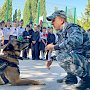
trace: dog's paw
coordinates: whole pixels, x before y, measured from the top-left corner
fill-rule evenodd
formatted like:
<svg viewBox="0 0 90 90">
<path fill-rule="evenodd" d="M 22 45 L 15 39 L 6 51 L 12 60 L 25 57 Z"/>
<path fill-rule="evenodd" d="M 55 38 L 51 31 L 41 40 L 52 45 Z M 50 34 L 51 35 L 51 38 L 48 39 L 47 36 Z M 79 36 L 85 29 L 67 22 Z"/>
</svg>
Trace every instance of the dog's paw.
<svg viewBox="0 0 90 90">
<path fill-rule="evenodd" d="M 40 81 L 36 81 L 35 80 L 34 85 L 46 85 L 46 84 Z"/>
<path fill-rule="evenodd" d="M 47 85 L 44 83 L 40 82 L 39 85 Z"/>
</svg>

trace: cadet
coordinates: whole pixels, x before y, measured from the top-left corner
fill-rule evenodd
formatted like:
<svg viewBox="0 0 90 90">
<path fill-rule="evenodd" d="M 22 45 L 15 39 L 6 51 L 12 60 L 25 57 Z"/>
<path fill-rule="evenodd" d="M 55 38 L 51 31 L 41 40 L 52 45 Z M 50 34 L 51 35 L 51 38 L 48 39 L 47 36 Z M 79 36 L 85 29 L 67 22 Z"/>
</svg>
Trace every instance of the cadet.
<svg viewBox="0 0 90 90">
<path fill-rule="evenodd" d="M 13 21 L 13 24 L 11 30 L 9 39 L 15 38 L 16 39 L 17 39 L 18 33 L 17 22 L 15 21 Z"/>
<path fill-rule="evenodd" d="M 6 24 L 6 28 L 3 29 L 4 39 L 4 44 L 7 44 L 8 43 L 11 30 L 10 20 L 8 20 Z"/>
<path fill-rule="evenodd" d="M 32 38 L 32 36 L 33 32 L 34 32 L 32 27 L 33 23 L 31 22 L 29 23 L 30 27 L 29 33 L 31 37 L 29 40 L 29 50 L 31 48 Z"/>
<path fill-rule="evenodd" d="M 55 44 L 55 38 L 56 40 L 55 35 L 53 32 L 53 27 L 51 27 L 48 34 L 47 40 L 47 44 Z M 53 51 L 49 51 L 48 54 L 48 60 L 52 59 L 51 58 L 51 52 Z"/>
<path fill-rule="evenodd" d="M 3 30 L 5 27 L 5 21 L 3 19 L 1 22 L 1 27 L 2 25 L 1 29 Z"/>
<path fill-rule="evenodd" d="M 30 30 L 30 26 L 28 25 L 26 25 L 25 31 L 23 33 L 23 37 L 25 40 L 26 41 L 29 43 L 29 39 L 31 38 L 29 31 Z M 29 52 L 29 47 L 27 48 L 23 51 L 23 56 L 25 59 L 29 59 L 27 56 Z"/>
<path fill-rule="evenodd" d="M 32 37 L 32 59 L 35 60 L 35 59 L 38 60 L 39 58 L 39 47 L 38 49 L 39 45 L 39 42 L 40 34 L 37 28 L 37 25 L 35 23 L 34 27 L 34 31 Z"/>
<path fill-rule="evenodd" d="M 21 38 L 23 37 L 23 33 L 25 30 L 25 28 L 23 26 L 24 22 L 22 18 L 19 22 L 19 26 L 17 27 L 18 31 L 17 39 L 18 38 L 22 37 Z M 24 52 L 22 50 L 19 58 L 19 59 L 23 60 L 23 56 L 22 58 Z"/>
<path fill-rule="evenodd" d="M 47 44 L 47 36 L 46 27 L 44 27 L 43 26 L 42 31 L 40 34 L 40 39 L 39 42 L 40 40 L 39 49 L 41 52 L 41 59 L 44 60 L 45 60 L 45 47 Z"/>
<path fill-rule="evenodd" d="M 23 23 L 24 23 L 22 19 L 21 19 L 19 23 L 19 27 L 17 27 L 18 29 L 18 36 L 22 36 L 22 35 L 25 30 L 24 26 L 23 28 Z"/>
</svg>

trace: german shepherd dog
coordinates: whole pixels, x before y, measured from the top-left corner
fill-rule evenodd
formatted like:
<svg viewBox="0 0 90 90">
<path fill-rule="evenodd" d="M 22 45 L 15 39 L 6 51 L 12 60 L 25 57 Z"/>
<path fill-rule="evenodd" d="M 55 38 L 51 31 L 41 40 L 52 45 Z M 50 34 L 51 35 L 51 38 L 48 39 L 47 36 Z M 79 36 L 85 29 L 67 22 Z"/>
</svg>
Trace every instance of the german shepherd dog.
<svg viewBox="0 0 90 90">
<path fill-rule="evenodd" d="M 16 86 L 21 85 L 45 85 L 45 84 L 39 81 L 32 80 L 26 79 L 24 79 L 20 78 L 20 74 L 18 64 L 19 66 L 19 62 L 18 59 L 20 55 L 21 50 L 25 49 L 28 45 L 29 44 L 24 41 L 21 42 L 15 39 L 12 40 L 9 41 L 9 42 L 3 50 L 4 54 L 5 55 L 0 55 L 0 85 L 7 84 L 8 83 L 12 85 L 18 85 Z"/>
</svg>

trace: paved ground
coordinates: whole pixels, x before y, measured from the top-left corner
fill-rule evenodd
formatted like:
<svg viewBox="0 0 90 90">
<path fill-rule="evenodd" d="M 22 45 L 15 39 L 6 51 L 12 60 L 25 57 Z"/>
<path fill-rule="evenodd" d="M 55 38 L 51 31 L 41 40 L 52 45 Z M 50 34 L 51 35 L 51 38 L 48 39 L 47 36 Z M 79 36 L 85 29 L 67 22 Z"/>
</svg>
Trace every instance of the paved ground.
<svg viewBox="0 0 90 90">
<path fill-rule="evenodd" d="M 54 61 L 50 70 L 48 70 L 45 66 L 45 61 L 37 60 L 33 61 L 35 60 L 25 60 L 21 61 L 20 59 L 20 66 L 19 64 L 20 68 L 21 76 L 23 78 L 27 78 L 31 79 L 40 80 L 46 83 L 46 84 L 45 86 L 35 85 L 37 86 L 32 85 L 28 86 L 18 86 L 4 85 L 0 86 L 0 90 L 74 90 L 72 89 L 68 89 L 70 88 L 65 85 L 63 84 L 58 84 L 56 81 L 56 80 L 65 76 L 66 75 L 65 71 L 61 68 L 59 66 L 56 61 Z"/>
</svg>

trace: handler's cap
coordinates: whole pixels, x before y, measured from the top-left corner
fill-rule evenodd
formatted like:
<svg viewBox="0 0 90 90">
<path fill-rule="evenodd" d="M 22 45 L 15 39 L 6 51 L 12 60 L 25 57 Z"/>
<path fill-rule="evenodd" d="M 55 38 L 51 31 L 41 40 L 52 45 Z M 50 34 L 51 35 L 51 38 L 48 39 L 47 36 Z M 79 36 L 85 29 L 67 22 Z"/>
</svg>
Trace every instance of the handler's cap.
<svg viewBox="0 0 90 90">
<path fill-rule="evenodd" d="M 55 11 L 52 15 L 47 17 L 46 19 L 49 21 L 55 20 L 54 19 L 58 16 L 59 16 L 66 19 L 67 17 L 64 11 L 62 10 L 59 10 Z"/>
</svg>

